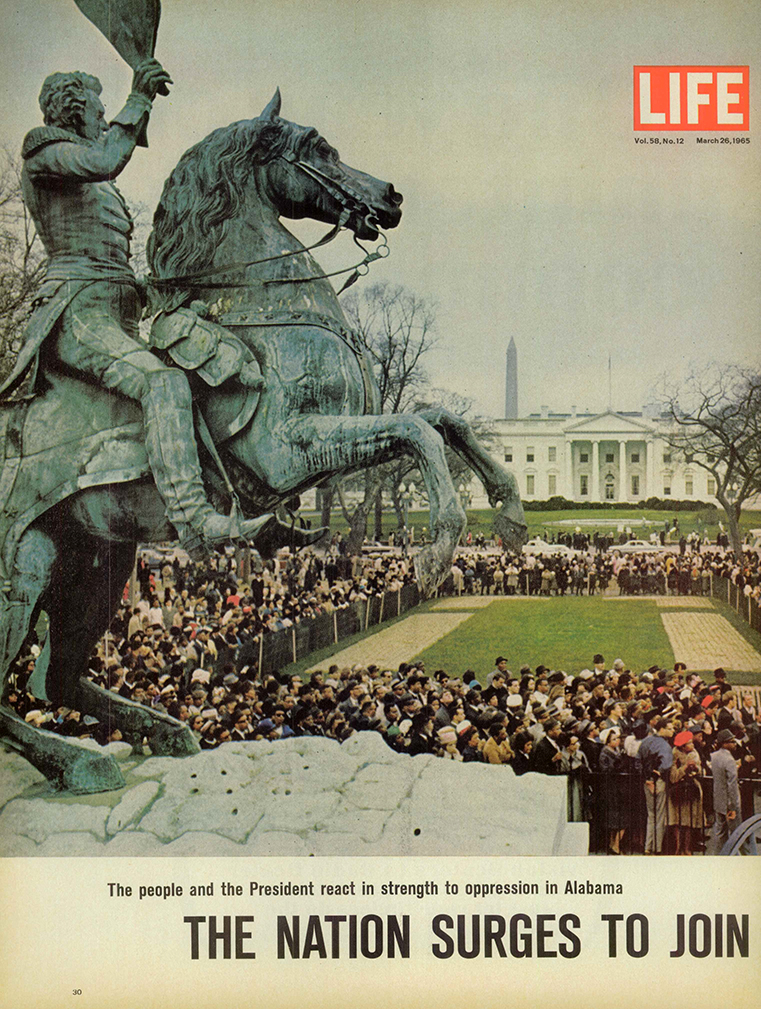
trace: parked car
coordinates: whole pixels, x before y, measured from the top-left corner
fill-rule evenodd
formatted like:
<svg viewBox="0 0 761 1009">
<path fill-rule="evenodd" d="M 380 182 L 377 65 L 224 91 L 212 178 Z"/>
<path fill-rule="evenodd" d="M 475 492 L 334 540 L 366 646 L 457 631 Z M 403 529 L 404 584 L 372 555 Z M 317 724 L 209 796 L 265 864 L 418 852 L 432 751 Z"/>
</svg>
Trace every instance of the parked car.
<svg viewBox="0 0 761 1009">
<path fill-rule="evenodd" d="M 551 544 L 539 537 L 535 537 L 528 541 L 522 548 L 522 553 L 528 555 L 574 557 L 579 552 L 562 544 Z"/>
<path fill-rule="evenodd" d="M 615 544 L 608 548 L 608 553 L 612 554 L 617 552 L 621 554 L 650 553 L 661 553 L 665 549 L 659 544 L 652 543 L 644 540 L 635 539 L 631 540 L 624 544 Z"/>
</svg>

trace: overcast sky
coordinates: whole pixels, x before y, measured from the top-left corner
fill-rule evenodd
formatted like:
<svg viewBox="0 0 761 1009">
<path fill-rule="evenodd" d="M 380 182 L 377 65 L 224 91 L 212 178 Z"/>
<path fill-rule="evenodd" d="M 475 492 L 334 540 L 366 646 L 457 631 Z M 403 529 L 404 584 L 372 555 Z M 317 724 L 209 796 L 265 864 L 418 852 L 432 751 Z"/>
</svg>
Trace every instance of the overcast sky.
<svg viewBox="0 0 761 1009">
<path fill-rule="evenodd" d="M 614 408 L 639 409 L 660 372 L 682 376 L 692 363 L 712 359 L 761 363 L 761 137 L 752 130 L 750 145 L 699 146 L 688 133 L 682 146 L 635 145 L 632 127 L 632 68 L 634 64 L 751 65 L 751 125 L 760 120 L 754 94 L 761 67 L 761 28 L 757 0 L 613 0 L 581 2 L 502 0 L 279 0 L 267 4 L 249 0 L 164 0 L 156 54 L 176 81 L 169 99 L 157 99 L 149 130 L 150 150 L 139 150 L 118 183 L 128 200 L 155 206 L 164 180 L 186 148 L 220 125 L 259 113 L 279 85 L 285 118 L 320 128 L 349 164 L 392 182 L 405 196 L 403 223 L 389 236 L 393 255 L 373 268 L 370 279 L 402 284 L 438 303 L 440 346 L 429 362 L 434 383 L 472 397 L 480 410 L 497 417 L 504 413 L 504 353 L 512 335 L 518 345 L 520 410 L 607 407 L 608 354 L 612 357 Z M 102 77 L 107 111 L 115 115 L 127 94 L 132 73 L 70 0 L 0 0 L 4 12 L 0 76 L 4 143 L 16 151 L 26 131 L 41 122 L 36 98 L 43 78 L 54 70 L 82 69 Z M 347 236 L 317 258 L 331 269 L 354 262 L 356 250 Z M 325 227 L 298 224 L 292 230 L 310 239 Z"/>
</svg>

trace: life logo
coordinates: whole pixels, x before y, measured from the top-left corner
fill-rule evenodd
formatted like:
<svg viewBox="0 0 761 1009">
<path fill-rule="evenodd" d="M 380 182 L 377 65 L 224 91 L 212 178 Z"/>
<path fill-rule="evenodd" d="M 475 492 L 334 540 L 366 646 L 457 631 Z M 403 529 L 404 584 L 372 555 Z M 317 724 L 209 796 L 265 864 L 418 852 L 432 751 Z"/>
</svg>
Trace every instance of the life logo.
<svg viewBox="0 0 761 1009">
<path fill-rule="evenodd" d="M 749 131 L 749 66 L 634 66 L 634 131 Z"/>
</svg>

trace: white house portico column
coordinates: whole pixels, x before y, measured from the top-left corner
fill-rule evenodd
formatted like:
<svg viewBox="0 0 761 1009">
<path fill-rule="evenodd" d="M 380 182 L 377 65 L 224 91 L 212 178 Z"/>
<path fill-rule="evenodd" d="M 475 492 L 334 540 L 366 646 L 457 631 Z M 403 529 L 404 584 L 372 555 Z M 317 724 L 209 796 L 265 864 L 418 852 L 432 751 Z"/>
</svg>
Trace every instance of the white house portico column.
<svg viewBox="0 0 761 1009">
<path fill-rule="evenodd" d="M 573 441 L 568 438 L 565 442 L 565 495 L 568 500 L 574 500 L 575 496 L 575 488 L 573 480 L 573 460 L 572 456 L 573 448 Z"/>
<path fill-rule="evenodd" d="M 646 439 L 646 451 L 647 455 L 646 466 L 646 476 L 647 484 L 645 497 L 655 496 L 655 441 L 653 437 Z"/>
<path fill-rule="evenodd" d="M 600 500 L 599 478 L 599 441 L 593 439 L 592 446 L 592 481 L 591 496 L 592 500 L 596 502 Z"/>
<path fill-rule="evenodd" d="M 627 472 L 626 441 L 619 441 L 620 461 L 620 492 L 619 496 L 621 500 L 628 500 L 628 476 Z"/>
</svg>

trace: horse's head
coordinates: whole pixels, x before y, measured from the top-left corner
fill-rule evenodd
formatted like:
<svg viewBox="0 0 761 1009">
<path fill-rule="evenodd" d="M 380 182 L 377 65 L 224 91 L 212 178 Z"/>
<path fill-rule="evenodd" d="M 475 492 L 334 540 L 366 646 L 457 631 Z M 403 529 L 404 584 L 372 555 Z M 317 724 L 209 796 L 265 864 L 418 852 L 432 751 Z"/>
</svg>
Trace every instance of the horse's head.
<svg viewBox="0 0 761 1009">
<path fill-rule="evenodd" d="M 278 215 L 290 218 L 310 217 L 320 221 L 349 227 L 361 239 L 375 240 L 379 228 L 396 228 L 401 218 L 402 196 L 390 185 L 342 164 L 336 151 L 316 131 L 280 119 L 280 95 L 278 90 L 261 115 L 255 118 L 239 121 L 217 130 L 185 152 L 163 188 L 147 247 L 149 265 L 155 278 L 182 278 L 208 268 L 220 253 L 231 222 L 245 213 L 253 185 L 259 202 Z M 180 296 L 170 288 L 162 303 L 174 303 Z"/>
<path fill-rule="evenodd" d="M 278 90 L 259 118 L 270 145 L 270 155 L 258 169 L 260 189 L 282 216 L 294 219 L 308 217 L 328 223 L 341 222 L 362 239 L 372 240 L 378 237 L 378 228 L 387 229 L 396 227 L 400 222 L 402 197 L 392 186 L 341 162 L 337 151 L 313 128 L 302 127 L 280 118 L 281 98 Z"/>
</svg>

